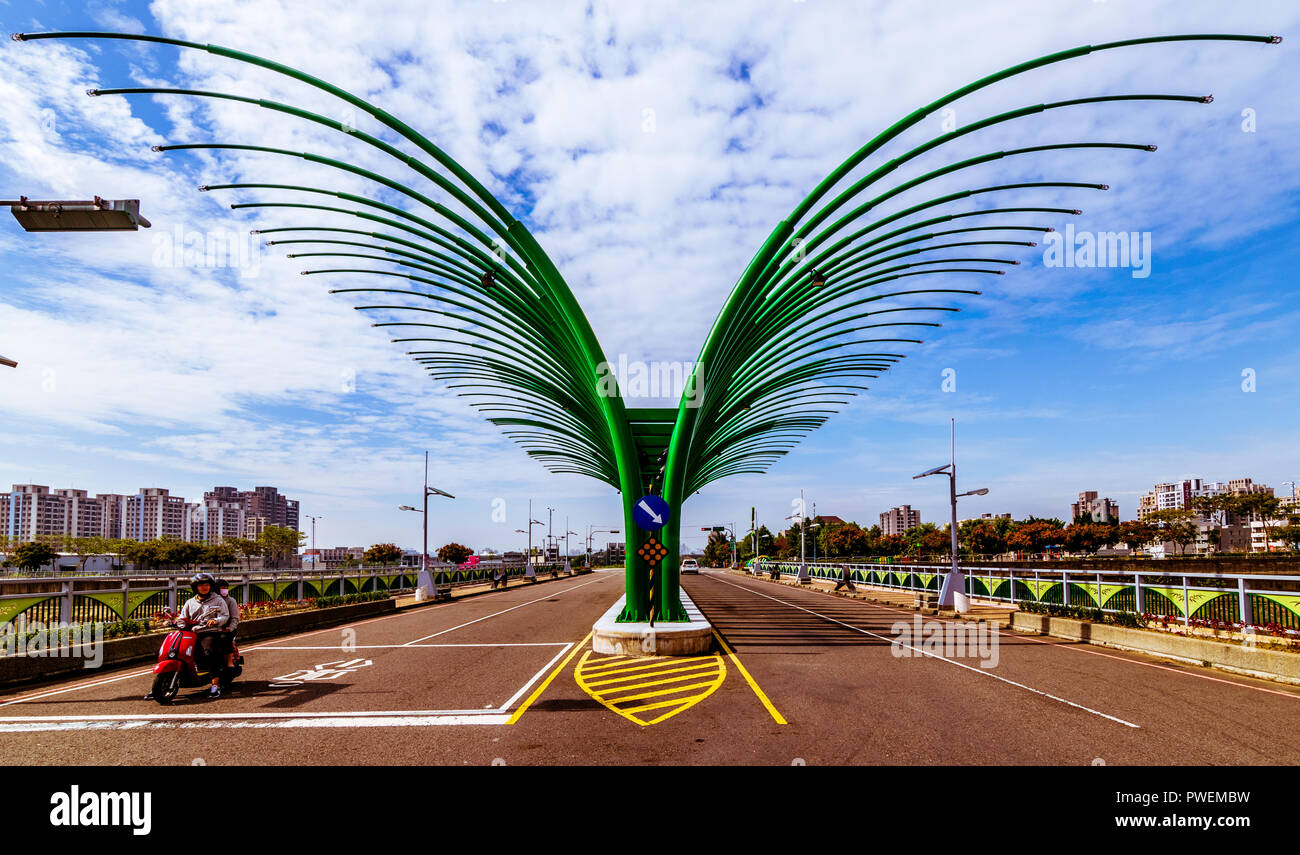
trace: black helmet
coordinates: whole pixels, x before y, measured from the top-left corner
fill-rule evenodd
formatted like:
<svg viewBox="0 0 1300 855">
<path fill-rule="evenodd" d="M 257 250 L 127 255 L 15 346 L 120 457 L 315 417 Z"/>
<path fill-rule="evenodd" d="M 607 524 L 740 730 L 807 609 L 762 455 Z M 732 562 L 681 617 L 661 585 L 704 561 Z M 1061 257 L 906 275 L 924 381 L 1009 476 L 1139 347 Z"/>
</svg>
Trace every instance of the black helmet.
<svg viewBox="0 0 1300 855">
<path fill-rule="evenodd" d="M 214 585 L 217 589 L 224 588 L 228 588 L 229 586 L 228 582 L 224 579 L 220 578 L 215 581 Z"/>
<path fill-rule="evenodd" d="M 191 591 L 197 594 L 197 586 L 201 583 L 206 582 L 210 587 L 210 593 L 216 586 L 214 578 L 209 573 L 197 573 L 191 578 L 190 585 Z"/>
</svg>

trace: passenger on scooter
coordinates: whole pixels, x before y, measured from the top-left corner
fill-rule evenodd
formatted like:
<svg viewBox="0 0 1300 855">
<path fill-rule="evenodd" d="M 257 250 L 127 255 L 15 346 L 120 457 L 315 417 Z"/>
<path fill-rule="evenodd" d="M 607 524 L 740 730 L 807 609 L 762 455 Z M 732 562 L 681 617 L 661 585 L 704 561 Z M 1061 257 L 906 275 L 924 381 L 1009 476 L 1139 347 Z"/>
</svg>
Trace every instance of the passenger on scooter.
<svg viewBox="0 0 1300 855">
<path fill-rule="evenodd" d="M 190 624 L 196 630 L 202 655 L 201 659 L 212 667 L 212 680 L 209 695 L 215 698 L 220 696 L 218 663 L 225 661 L 222 657 L 225 651 L 219 631 L 229 623 L 230 613 L 225 599 L 215 591 L 215 579 L 208 573 L 198 573 L 192 577 L 190 586 L 195 595 L 185 603 L 177 619 Z"/>
<path fill-rule="evenodd" d="M 235 662 L 234 644 L 239 622 L 239 605 L 234 598 L 230 596 L 229 585 L 225 579 L 217 579 L 216 584 L 219 593 L 228 606 L 229 620 L 224 629 L 223 640 L 225 650 L 226 669 L 233 669 Z"/>
</svg>

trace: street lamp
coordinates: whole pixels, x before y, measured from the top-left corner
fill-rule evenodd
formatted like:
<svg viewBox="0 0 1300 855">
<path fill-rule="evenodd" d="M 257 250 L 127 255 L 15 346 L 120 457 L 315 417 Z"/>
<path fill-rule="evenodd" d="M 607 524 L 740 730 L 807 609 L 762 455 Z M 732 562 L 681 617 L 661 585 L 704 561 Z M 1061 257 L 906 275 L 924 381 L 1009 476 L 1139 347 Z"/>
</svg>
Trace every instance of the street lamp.
<svg viewBox="0 0 1300 855">
<path fill-rule="evenodd" d="M 428 563 L 428 498 L 434 495 L 454 499 L 454 495 L 428 485 L 428 452 L 426 449 L 425 460 L 425 479 L 423 493 L 423 510 L 406 505 L 399 506 L 399 510 L 417 512 L 423 515 L 423 544 L 421 560 L 421 569 L 418 576 L 415 597 L 416 602 L 421 602 L 437 595 L 437 586 L 429 572 Z"/>
<path fill-rule="evenodd" d="M 17 200 L 0 200 L 0 205 L 8 206 L 16 220 L 27 232 L 74 231 L 136 231 L 140 226 L 151 227 L 151 223 L 139 214 L 140 200 L 108 200 L 95 196 L 93 200 L 55 201 L 32 201 L 23 195 Z"/>
<path fill-rule="evenodd" d="M 939 599 L 940 607 L 952 606 L 957 613 L 964 613 L 970 610 L 969 598 L 966 593 L 964 576 L 959 568 L 957 518 L 957 498 L 975 495 L 985 495 L 989 492 L 988 488 L 984 488 L 958 493 L 956 489 L 955 445 L 955 418 L 951 423 L 951 458 L 950 463 L 913 476 L 914 480 L 932 475 L 947 474 L 950 480 L 951 526 L 951 570 L 944 580 Z"/>
<path fill-rule="evenodd" d="M 318 569 L 318 563 L 319 554 L 316 545 L 316 521 L 322 517 L 320 516 L 306 515 L 312 521 L 311 538 L 312 566 L 313 573 Z"/>
<path fill-rule="evenodd" d="M 91 201 L 33 201 L 22 195 L 18 200 L 0 200 L 0 205 L 9 206 L 12 214 L 27 232 L 68 231 L 135 231 L 142 225 L 147 228 L 151 226 L 148 220 L 139 215 L 139 200 L 106 200 L 96 196 Z M 16 368 L 18 362 L 0 355 L 0 365 Z"/>
<path fill-rule="evenodd" d="M 592 541 L 594 534 L 599 533 L 619 533 L 619 529 L 595 529 L 592 524 L 589 524 L 586 540 L 586 566 L 590 567 L 591 563 Z"/>
</svg>

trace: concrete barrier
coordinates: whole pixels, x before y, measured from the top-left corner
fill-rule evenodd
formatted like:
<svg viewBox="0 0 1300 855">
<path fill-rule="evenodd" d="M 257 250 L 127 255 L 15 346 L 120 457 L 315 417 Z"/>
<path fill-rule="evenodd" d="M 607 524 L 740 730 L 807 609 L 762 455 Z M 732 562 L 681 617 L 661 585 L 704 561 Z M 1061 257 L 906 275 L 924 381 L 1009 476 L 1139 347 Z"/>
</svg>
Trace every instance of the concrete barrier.
<svg viewBox="0 0 1300 855">
<path fill-rule="evenodd" d="M 1281 650 L 1263 649 L 1249 645 L 1176 635 L 1168 632 L 1124 627 L 1032 613 L 1015 612 L 1011 617 L 1011 627 L 1017 631 L 1038 634 L 1123 650 L 1144 653 L 1180 662 L 1211 667 L 1234 673 L 1300 685 L 1300 653 Z"/>
<path fill-rule="evenodd" d="M 0 655 L 0 687 L 40 681 L 62 676 L 98 671 L 110 666 L 156 661 L 158 650 L 167 631 L 117 639 L 104 640 L 101 649 L 102 660 L 97 668 L 89 667 L 84 655 L 47 655 L 53 651 L 40 651 L 40 655 Z M 397 603 L 391 598 L 377 601 L 320 609 L 304 610 L 287 614 L 241 621 L 238 631 L 241 643 L 269 637 L 287 635 L 394 612 Z"/>
</svg>

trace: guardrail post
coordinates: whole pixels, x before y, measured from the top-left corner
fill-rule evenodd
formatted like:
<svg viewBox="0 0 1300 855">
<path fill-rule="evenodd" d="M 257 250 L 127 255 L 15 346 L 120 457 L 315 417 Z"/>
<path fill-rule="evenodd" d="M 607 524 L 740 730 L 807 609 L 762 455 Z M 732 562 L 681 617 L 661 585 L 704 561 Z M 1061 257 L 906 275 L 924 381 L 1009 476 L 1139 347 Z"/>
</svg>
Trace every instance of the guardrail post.
<svg viewBox="0 0 1300 855">
<path fill-rule="evenodd" d="M 345 571 L 340 570 L 339 574 L 340 592 L 340 596 L 345 596 Z"/>
<path fill-rule="evenodd" d="M 1102 609 L 1102 575 L 1100 571 L 1097 574 L 1097 607 Z"/>
<path fill-rule="evenodd" d="M 177 611 L 177 584 L 175 576 L 168 577 L 168 584 L 167 588 L 168 594 L 168 611 L 174 613 Z"/>
<path fill-rule="evenodd" d="M 123 578 L 121 582 L 122 610 L 122 620 L 128 619 L 129 615 L 129 578 Z"/>
<path fill-rule="evenodd" d="M 60 622 L 66 625 L 72 624 L 73 610 L 73 582 L 69 580 L 62 582 L 61 586 L 62 592 L 60 606 Z"/>
<path fill-rule="evenodd" d="M 1145 614 L 1144 599 L 1141 580 L 1140 573 L 1134 572 L 1135 584 L 1135 606 L 1137 614 L 1141 615 Z"/>
<path fill-rule="evenodd" d="M 242 598 L 241 602 L 246 605 L 249 603 L 250 591 L 249 579 L 247 574 L 242 574 L 241 579 Z"/>
<path fill-rule="evenodd" d="M 1251 625 L 1252 619 L 1248 596 L 1244 576 L 1238 576 L 1238 583 L 1239 611 L 1239 617 L 1244 628 Z"/>
<path fill-rule="evenodd" d="M 304 600 L 304 592 L 303 575 L 301 571 L 297 575 L 297 600 Z"/>
<path fill-rule="evenodd" d="M 1062 583 L 1062 597 L 1064 607 L 1070 607 L 1069 575 L 1064 569 L 1061 571 Z"/>
<path fill-rule="evenodd" d="M 1015 593 L 1015 585 L 1014 568 L 1008 567 L 1009 581 L 1009 588 L 1007 597 L 1008 601 L 1014 604 L 1016 602 Z"/>
<path fill-rule="evenodd" d="M 1182 583 L 1184 598 L 1183 602 L 1184 620 L 1185 626 L 1190 627 L 1190 617 L 1191 609 L 1189 599 L 1187 577 L 1185 574 L 1182 578 Z"/>
</svg>

